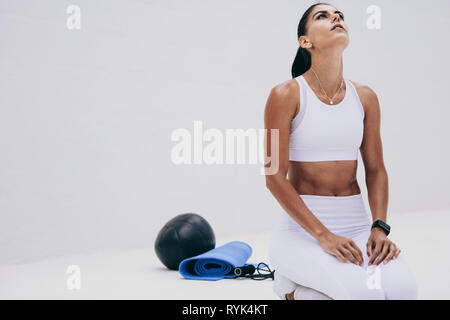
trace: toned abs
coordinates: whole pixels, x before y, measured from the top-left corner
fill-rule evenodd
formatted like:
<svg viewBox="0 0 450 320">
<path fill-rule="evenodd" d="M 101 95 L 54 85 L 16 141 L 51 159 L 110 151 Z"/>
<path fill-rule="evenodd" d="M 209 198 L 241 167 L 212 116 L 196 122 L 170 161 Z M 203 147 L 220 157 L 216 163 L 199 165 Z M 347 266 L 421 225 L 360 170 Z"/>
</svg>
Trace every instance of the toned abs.
<svg viewBox="0 0 450 320">
<path fill-rule="evenodd" d="M 340 161 L 301 162 L 293 161 L 289 161 L 288 174 L 288 179 L 296 190 L 298 194 L 334 196 L 347 196 L 361 193 L 357 180 L 356 174 L 357 170 L 357 160 L 342 160 Z"/>
</svg>

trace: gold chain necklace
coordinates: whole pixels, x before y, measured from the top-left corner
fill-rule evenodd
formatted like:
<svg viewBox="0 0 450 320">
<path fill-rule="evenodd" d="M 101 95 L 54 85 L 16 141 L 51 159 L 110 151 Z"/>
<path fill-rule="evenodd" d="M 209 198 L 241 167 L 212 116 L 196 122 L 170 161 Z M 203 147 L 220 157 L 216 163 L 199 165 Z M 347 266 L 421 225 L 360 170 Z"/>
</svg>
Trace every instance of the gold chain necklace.
<svg viewBox="0 0 450 320">
<path fill-rule="evenodd" d="M 333 97 L 330 98 L 327 94 L 325 90 L 323 88 L 320 80 L 312 67 L 311 68 L 311 69 L 315 75 L 317 79 L 319 82 L 320 86 L 322 90 L 328 98 L 330 100 L 330 104 L 334 104 L 332 100 L 333 100 L 333 99 L 339 91 L 341 88 L 343 83 L 343 79 L 342 78 L 341 84 L 337 91 L 336 92 L 333 96 Z"/>
</svg>

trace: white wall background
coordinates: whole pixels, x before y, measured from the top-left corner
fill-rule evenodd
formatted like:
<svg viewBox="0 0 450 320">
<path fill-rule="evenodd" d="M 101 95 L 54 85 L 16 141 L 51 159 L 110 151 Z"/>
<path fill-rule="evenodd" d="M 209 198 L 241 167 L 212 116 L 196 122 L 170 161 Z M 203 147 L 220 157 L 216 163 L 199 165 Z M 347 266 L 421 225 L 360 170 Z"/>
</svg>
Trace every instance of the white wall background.
<svg viewBox="0 0 450 320">
<path fill-rule="evenodd" d="M 158 231 L 166 221 L 180 213 L 197 212 L 211 223 L 219 240 L 222 236 L 272 228 L 281 208 L 265 187 L 264 177 L 259 174 L 260 165 L 206 165 L 176 166 L 171 161 L 171 133 L 178 128 L 193 130 L 193 121 L 201 120 L 206 128 L 263 129 L 263 112 L 270 88 L 290 78 L 290 68 L 298 46 L 296 31 L 300 16 L 313 1 L 102 0 L 0 1 L 0 264 L 16 263 L 64 254 L 128 248 L 151 247 Z M 448 27 L 450 23 L 450 4 L 449 0 L 421 1 L 417 0 L 383 1 L 348 0 L 330 2 L 344 12 L 349 27 L 351 42 L 344 55 L 344 77 L 367 84 L 378 94 L 382 111 L 382 133 L 385 163 L 389 174 L 389 213 L 449 208 L 450 156 L 448 145 L 450 107 L 448 95 L 450 69 Z M 368 30 L 366 7 L 374 4 L 381 7 L 382 30 Z M 68 30 L 66 9 L 71 3 L 81 7 L 81 30 Z M 363 165 L 360 161 L 358 176 L 367 202 Z"/>
</svg>

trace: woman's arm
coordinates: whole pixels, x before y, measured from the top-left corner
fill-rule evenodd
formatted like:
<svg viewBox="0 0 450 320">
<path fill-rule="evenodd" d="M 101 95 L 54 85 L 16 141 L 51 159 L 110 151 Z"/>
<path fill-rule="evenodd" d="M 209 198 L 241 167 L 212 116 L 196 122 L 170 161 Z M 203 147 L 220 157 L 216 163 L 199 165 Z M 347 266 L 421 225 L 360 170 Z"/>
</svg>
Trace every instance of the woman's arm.
<svg viewBox="0 0 450 320">
<path fill-rule="evenodd" d="M 357 85 L 357 89 L 365 112 L 364 125 L 364 135 L 362 144 L 360 149 L 365 169 L 366 184 L 368 192 L 368 199 L 371 211 L 373 221 L 380 219 L 387 222 L 388 192 L 388 176 L 384 165 L 382 145 L 380 130 L 380 123 L 381 113 L 378 99 L 374 91 L 367 86 Z"/>
<path fill-rule="evenodd" d="M 380 219 L 387 222 L 388 195 L 388 176 L 384 165 L 382 145 L 380 130 L 380 123 L 381 113 L 378 99 L 373 90 L 366 86 L 356 84 L 356 88 L 365 112 L 364 127 L 364 138 L 360 149 L 365 168 L 369 202 L 373 221 Z M 366 245 L 367 253 L 369 257 L 368 265 L 386 263 L 390 260 L 397 258 L 401 251 L 393 242 L 389 240 L 383 230 L 379 228 L 373 228 Z"/>
<path fill-rule="evenodd" d="M 297 112 L 299 97 L 299 90 L 298 83 L 287 81 L 273 88 L 271 91 L 266 104 L 264 116 L 267 143 L 265 153 L 267 156 L 272 158 L 277 156 L 271 154 L 272 146 L 277 141 L 271 141 L 271 130 L 278 129 L 278 149 L 275 145 L 274 151 L 278 153 L 278 171 L 274 174 L 266 174 L 266 186 L 270 191 L 282 207 L 297 223 L 313 236 L 317 239 L 329 231 L 313 214 L 306 206 L 295 189 L 287 179 L 287 173 L 289 161 L 289 137 L 291 121 Z M 264 168 L 270 168 L 272 163 L 268 162 Z"/>
</svg>

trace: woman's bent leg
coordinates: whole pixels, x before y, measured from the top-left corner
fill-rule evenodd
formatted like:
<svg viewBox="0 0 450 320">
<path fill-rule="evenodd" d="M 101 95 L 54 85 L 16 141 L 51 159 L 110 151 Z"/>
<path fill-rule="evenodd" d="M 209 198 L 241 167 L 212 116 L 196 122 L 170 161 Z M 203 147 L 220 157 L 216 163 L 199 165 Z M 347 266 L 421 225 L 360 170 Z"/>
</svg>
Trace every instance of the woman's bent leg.
<svg viewBox="0 0 450 320">
<path fill-rule="evenodd" d="M 275 281 L 278 273 L 280 281 L 274 284 L 274 288 L 279 296 L 290 293 L 299 285 L 313 289 L 333 299 L 417 299 L 417 287 L 415 279 L 411 270 L 401 256 L 391 260 L 386 264 L 381 263 L 377 266 L 368 266 L 369 259 L 366 246 L 370 234 L 371 222 L 366 212 L 361 194 L 349 196 L 330 196 L 300 195 L 308 207 L 323 224 L 332 232 L 353 240 L 362 252 L 364 261 L 363 266 L 359 266 L 353 263 L 345 263 L 324 250 L 320 245 L 318 241 L 302 228 L 286 213 L 282 212 L 279 223 L 273 232 L 269 250 L 269 260 L 275 271 Z"/>
<path fill-rule="evenodd" d="M 380 288 L 372 287 L 368 285 L 368 280 L 369 276 L 365 269 L 352 263 L 346 263 L 342 262 L 337 258 L 326 252 L 314 238 L 304 232 L 285 229 L 278 229 L 273 233 L 270 248 L 270 262 L 278 274 L 291 281 L 289 289 L 298 284 L 315 290 L 326 295 L 332 299 L 363 299 L 372 300 L 385 298 L 384 293 Z"/>
<path fill-rule="evenodd" d="M 370 234 L 370 230 L 367 230 L 353 239 L 362 252 L 364 260 L 364 266 L 370 276 L 369 285 L 381 287 L 385 295 L 385 300 L 416 300 L 418 295 L 418 290 L 414 274 L 400 253 L 397 258 L 389 260 L 385 265 L 382 261 L 379 265 L 368 266 L 369 256 L 368 258 L 366 246 Z"/>
</svg>

